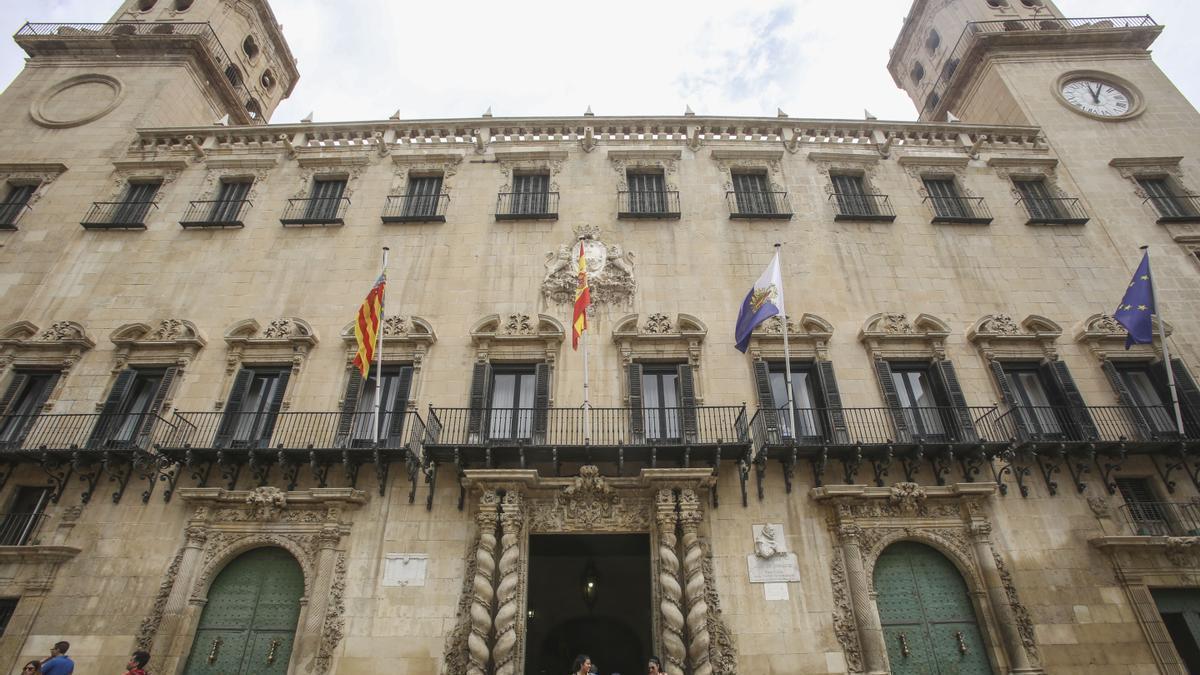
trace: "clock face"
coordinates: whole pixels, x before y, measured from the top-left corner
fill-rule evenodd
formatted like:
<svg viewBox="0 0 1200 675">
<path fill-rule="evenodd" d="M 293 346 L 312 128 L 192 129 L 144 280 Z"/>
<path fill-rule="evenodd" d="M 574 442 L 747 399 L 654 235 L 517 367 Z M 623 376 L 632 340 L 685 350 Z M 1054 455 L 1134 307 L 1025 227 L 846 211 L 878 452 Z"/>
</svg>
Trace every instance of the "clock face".
<svg viewBox="0 0 1200 675">
<path fill-rule="evenodd" d="M 1120 87 L 1100 79 L 1082 78 L 1072 80 L 1063 85 L 1061 95 L 1072 106 L 1082 111 L 1096 116 L 1114 118 L 1125 116 L 1133 110 L 1132 98 L 1129 93 Z"/>
</svg>

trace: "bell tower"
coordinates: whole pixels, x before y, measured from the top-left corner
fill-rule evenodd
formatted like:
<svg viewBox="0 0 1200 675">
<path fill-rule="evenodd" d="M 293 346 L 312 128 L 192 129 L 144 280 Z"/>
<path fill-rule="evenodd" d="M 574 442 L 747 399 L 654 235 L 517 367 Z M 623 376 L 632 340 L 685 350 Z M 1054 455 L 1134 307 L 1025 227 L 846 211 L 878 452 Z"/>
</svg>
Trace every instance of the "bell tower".
<svg viewBox="0 0 1200 675">
<path fill-rule="evenodd" d="M 29 54 L 25 67 L 0 96 L 0 112 L 7 121 L 0 138 L 18 153 L 32 142 L 46 152 L 47 144 L 70 143 L 76 133 L 93 138 L 135 128 L 209 125 L 227 115 L 230 125 L 264 124 L 299 79 L 295 61 L 267 0 L 124 0 L 109 22 L 100 24 L 26 23 L 13 38 Z"/>
</svg>

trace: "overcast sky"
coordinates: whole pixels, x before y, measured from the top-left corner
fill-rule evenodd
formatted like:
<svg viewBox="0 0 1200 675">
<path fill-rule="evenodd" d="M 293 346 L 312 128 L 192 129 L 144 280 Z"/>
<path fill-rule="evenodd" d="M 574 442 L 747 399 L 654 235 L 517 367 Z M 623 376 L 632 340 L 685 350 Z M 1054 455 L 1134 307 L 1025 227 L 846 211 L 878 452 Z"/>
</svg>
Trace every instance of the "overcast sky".
<svg viewBox="0 0 1200 675">
<path fill-rule="evenodd" d="M 916 110 L 886 72 L 888 53 L 910 4 L 909 0 L 611 0 L 604 3 L 561 2 L 556 0 L 441 0 L 429 6 L 394 0 L 272 0 L 272 5 L 299 64 L 301 78 L 292 96 L 273 114 L 272 123 L 295 122 L 312 110 L 317 122 L 383 119 L 399 108 L 402 119 L 478 116 L 490 105 L 496 116 L 579 115 L 589 104 L 597 115 L 672 115 L 689 105 L 700 115 L 774 115 L 778 106 L 794 117 L 861 119 L 864 107 L 882 119 L 915 120 Z M 1058 0 L 1067 17 L 1149 14 L 1168 27 L 1154 47 L 1155 60 L 1194 103 L 1200 102 L 1200 51 L 1193 41 L 1200 26 L 1200 0 Z M 92 22 L 109 20 L 118 0 L 0 0 L 0 29 L 14 33 L 24 21 Z M 22 66 L 23 52 L 7 39 L 0 49 L 0 82 L 9 83 Z"/>
</svg>

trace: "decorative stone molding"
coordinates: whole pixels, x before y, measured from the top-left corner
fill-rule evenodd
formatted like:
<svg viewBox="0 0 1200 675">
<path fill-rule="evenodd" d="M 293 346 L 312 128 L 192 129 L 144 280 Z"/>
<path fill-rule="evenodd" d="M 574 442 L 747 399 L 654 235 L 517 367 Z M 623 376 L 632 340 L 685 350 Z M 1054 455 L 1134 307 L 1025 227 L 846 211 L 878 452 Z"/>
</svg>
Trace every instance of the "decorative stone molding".
<svg viewBox="0 0 1200 675">
<path fill-rule="evenodd" d="M 36 189 L 30 197 L 27 203 L 30 207 L 41 199 L 51 184 L 63 173 L 67 171 L 67 166 L 60 163 L 33 163 L 8 162 L 0 164 L 0 185 L 37 185 Z"/>
<path fill-rule="evenodd" d="M 81 126 L 101 118 L 116 109 L 123 100 L 126 92 L 124 83 L 119 79 L 108 74 L 94 73 L 85 73 L 70 77 L 57 83 L 35 97 L 30 106 L 30 115 L 34 122 L 41 126 L 54 129 L 68 128 Z M 91 85 L 85 99 L 76 103 L 70 113 L 51 111 L 54 107 L 52 101 L 64 92 Z"/>
<path fill-rule="evenodd" d="M 113 373 L 118 372 L 129 365 L 159 365 L 186 368 L 206 344 L 206 339 L 193 322 L 184 319 L 168 318 L 160 321 L 155 325 L 140 323 L 125 324 L 112 332 L 108 338 L 115 345 Z"/>
<path fill-rule="evenodd" d="M 217 158 L 207 159 L 205 166 L 206 171 L 199 190 L 199 201 L 212 201 L 218 199 L 221 183 L 230 180 L 245 180 L 252 183 L 245 199 L 253 202 L 259 196 L 261 188 L 278 163 L 274 157 L 268 158 Z"/>
<path fill-rule="evenodd" d="M 1058 355 L 1055 343 L 1062 334 L 1062 328 L 1051 320 L 1037 315 L 1029 315 L 1019 324 L 1008 314 L 998 313 L 986 315 L 975 322 L 967 332 L 967 340 L 973 343 L 988 360 L 1021 359 L 1057 359 Z"/>
<path fill-rule="evenodd" d="M 448 194 L 452 186 L 450 179 L 455 175 L 465 155 L 461 153 L 429 153 L 425 154 L 392 154 L 393 170 L 393 177 L 390 194 L 404 194 L 410 176 L 442 176 L 442 194 Z"/>
<path fill-rule="evenodd" d="M 274 319 L 264 329 L 255 319 L 245 319 L 234 324 L 225 333 L 224 337 L 227 347 L 225 378 L 221 391 L 227 391 L 230 380 L 244 362 L 290 365 L 292 372 L 281 409 L 285 411 L 289 408 L 296 378 L 301 371 L 309 353 L 318 343 L 318 337 L 308 322 L 295 317 Z M 218 410 L 223 404 L 223 399 L 215 403 Z"/>
<path fill-rule="evenodd" d="M 545 258 L 546 274 L 541 285 L 542 295 L 547 301 L 562 305 L 573 304 L 575 291 L 578 283 L 577 265 L 579 246 L 582 241 L 588 268 L 588 282 L 593 304 L 598 305 L 626 306 L 632 303 L 637 286 L 634 274 L 634 254 L 618 244 L 609 245 L 600 240 L 600 227 L 580 224 L 574 228 L 575 237 L 571 242 L 561 245 L 557 251 L 548 251 Z"/>
<path fill-rule="evenodd" d="M 814 500 L 829 507 L 829 527 L 839 548 L 830 568 L 835 603 L 834 626 L 851 672 L 887 672 L 887 651 L 874 595 L 873 582 L 875 563 L 888 546 L 899 541 L 915 541 L 931 546 L 947 557 L 963 576 L 974 604 L 981 631 L 993 662 L 1003 665 L 1006 672 L 1041 673 L 1032 622 L 991 539 L 991 527 L 983 507 L 996 491 L 995 483 L 965 483 L 943 486 L 920 486 L 914 483 L 898 483 L 887 488 L 852 485 L 814 488 L 811 493 Z"/>
<path fill-rule="evenodd" d="M 152 645 L 163 672 L 173 672 L 188 655 L 209 589 L 219 572 L 241 554 L 258 547 L 278 547 L 290 551 L 303 571 L 305 590 L 289 672 L 327 673 L 331 667 L 332 655 L 342 636 L 346 571 L 344 541 L 352 526 L 343 514 L 367 502 L 366 493 L 351 488 L 324 488 L 286 492 L 270 487 L 247 491 L 232 491 L 219 488 L 180 488 L 176 494 L 194 509 L 185 530 L 185 542 L 167 569 L 157 599 L 139 631 L 137 645 Z"/>
<path fill-rule="evenodd" d="M 859 339 L 867 348 L 872 358 L 895 359 L 945 359 L 945 341 L 951 332 L 949 325 L 939 318 L 926 314 L 920 314 L 910 321 L 905 313 L 879 313 L 868 318 L 859 333 Z"/>
<path fill-rule="evenodd" d="M 853 175 L 862 177 L 864 188 L 868 194 L 882 194 L 882 190 L 878 188 L 876 178 L 881 157 L 878 152 L 867 153 L 859 152 L 831 152 L 813 151 L 808 154 L 808 160 L 816 165 L 818 173 L 824 177 L 824 189 L 827 195 L 835 194 L 832 175 Z"/>
<path fill-rule="evenodd" d="M 805 313 L 797 321 L 787 316 L 789 350 L 792 358 L 822 361 L 828 360 L 828 346 L 834 330 L 832 324 L 818 315 Z M 784 357 L 783 342 L 783 317 L 777 315 L 768 319 L 757 327 L 751 335 L 749 352 L 754 360 L 779 359 Z"/>
<path fill-rule="evenodd" d="M 695 316 L 680 313 L 673 321 L 669 315 L 662 313 L 653 313 L 640 322 L 640 314 L 630 314 L 617 321 L 613 333 L 613 341 L 617 345 L 623 367 L 638 361 L 675 361 L 684 360 L 693 370 L 697 405 L 703 405 L 702 378 L 700 374 L 702 347 L 708 328 Z M 622 368 L 622 379 L 627 378 L 628 368 Z M 622 382 L 622 391 L 628 391 L 627 382 Z"/>
<path fill-rule="evenodd" d="M 299 156 L 296 160 L 300 168 L 297 174 L 298 185 L 291 198 L 296 199 L 308 198 L 311 193 L 313 182 L 319 179 L 346 180 L 346 185 L 341 197 L 350 199 L 357 185 L 357 181 L 368 167 L 370 163 L 369 156 L 362 154 L 341 156 Z"/>
<path fill-rule="evenodd" d="M 1076 326 L 1075 341 L 1087 346 L 1089 350 L 1099 361 L 1120 360 L 1146 361 L 1162 357 L 1159 319 L 1156 315 L 1152 317 L 1154 343 L 1150 344 L 1133 344 L 1127 351 L 1124 346 L 1129 332 L 1109 314 L 1094 314 Z M 1165 326 L 1165 331 L 1168 337 L 1174 333 L 1172 325 L 1168 322 Z"/>
<path fill-rule="evenodd" d="M 161 190 L 175 181 L 183 170 L 189 165 L 187 160 L 160 159 L 156 160 L 146 160 L 131 159 L 112 161 L 113 168 L 110 178 L 109 189 L 107 197 L 101 201 L 118 201 L 130 181 L 158 182 Z"/>
<path fill-rule="evenodd" d="M 677 174 L 678 162 L 682 154 L 681 150 L 609 150 L 607 155 L 613 170 L 618 175 L 618 191 L 628 190 L 628 182 L 627 177 L 630 170 L 635 171 L 659 170 L 663 173 L 666 191 L 677 191 L 678 189 L 672 177 Z"/>
<path fill-rule="evenodd" d="M 546 173 L 549 177 L 549 192 L 555 192 L 559 190 L 558 178 L 561 173 L 564 161 L 569 157 L 567 151 L 497 151 L 495 155 L 498 167 L 504 179 L 504 183 L 499 190 L 500 194 L 512 191 L 513 174 Z"/>
<path fill-rule="evenodd" d="M 924 178 L 954 178 L 958 189 L 963 197 L 976 197 L 975 192 L 970 189 L 966 180 L 967 176 L 966 172 L 970 159 L 966 155 L 948 156 L 922 155 L 905 155 L 898 158 L 898 162 L 904 170 L 916 184 L 918 192 L 922 198 L 930 197 L 924 183 Z"/>
<path fill-rule="evenodd" d="M 988 160 L 988 166 L 992 168 L 998 177 L 1009 182 L 1010 193 L 1014 199 L 1022 199 L 1024 196 L 1012 181 L 1018 180 L 1042 179 L 1052 198 L 1066 198 L 1070 195 L 1060 187 L 1056 170 L 1058 165 L 1058 159 L 1047 157 L 1043 158 L 1031 157 L 993 157 Z"/>
<path fill-rule="evenodd" d="M 1146 199 L 1150 196 L 1144 190 L 1138 182 L 1138 178 L 1164 178 L 1173 179 L 1174 186 L 1190 197 L 1198 194 L 1189 188 L 1189 181 L 1186 180 L 1182 165 L 1183 156 L 1170 156 L 1168 157 L 1151 157 L 1113 158 L 1108 165 L 1115 168 L 1122 177 L 1130 181 L 1133 185 L 1135 193 L 1139 198 Z"/>
<path fill-rule="evenodd" d="M 470 333 L 478 362 L 501 360 L 520 360 L 543 361 L 554 364 L 565 335 L 563 325 L 553 317 L 542 314 L 511 313 L 506 315 L 493 314 L 479 320 L 472 326 Z"/>
<path fill-rule="evenodd" d="M 60 321 L 43 330 L 29 321 L 19 321 L 9 324 L 0 330 L 0 373 L 10 366 L 33 368 L 56 369 L 65 375 L 80 359 L 84 353 L 95 347 L 95 341 L 78 322 Z M 67 378 L 60 377 L 55 389 L 47 399 L 44 410 L 50 410 Z"/>
<path fill-rule="evenodd" d="M 727 193 L 734 190 L 732 175 L 737 172 L 756 172 L 765 173 L 768 178 L 769 190 L 773 192 L 786 192 L 786 182 L 783 176 L 782 165 L 783 150 L 743 150 L 723 148 L 715 148 L 710 151 L 710 156 L 722 173 L 723 188 Z"/>
<path fill-rule="evenodd" d="M 383 323 L 383 342 L 382 357 L 385 364 L 412 364 L 413 376 L 409 397 L 409 410 L 414 410 L 420 394 L 421 375 L 424 359 L 430 349 L 437 341 L 436 333 L 429 322 L 421 317 L 409 315 L 385 316 Z M 355 322 L 350 322 L 340 331 L 346 352 L 346 369 L 353 368 L 353 360 L 357 352 L 357 339 L 354 332 Z"/>
</svg>

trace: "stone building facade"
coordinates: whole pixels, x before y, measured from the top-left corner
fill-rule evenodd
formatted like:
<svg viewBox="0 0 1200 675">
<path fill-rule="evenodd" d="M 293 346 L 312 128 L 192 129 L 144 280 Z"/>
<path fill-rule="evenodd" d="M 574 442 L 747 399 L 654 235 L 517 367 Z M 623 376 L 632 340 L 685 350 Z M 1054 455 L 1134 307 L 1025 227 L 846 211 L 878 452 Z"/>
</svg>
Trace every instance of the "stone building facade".
<svg viewBox="0 0 1200 675">
<path fill-rule="evenodd" d="M 1196 662 L 1200 583 L 1200 311 L 1200 117 L 1148 56 L 1161 27 L 1149 17 L 1072 20 L 1046 0 L 915 0 L 887 66 L 921 111 L 919 122 L 706 117 L 583 117 L 266 124 L 299 72 L 266 0 L 128 0 L 107 24 L 26 24 L 14 37 L 31 58 L 0 98 L 0 181 L 0 485 L 0 667 L 11 672 L 65 638 L 81 672 L 117 672 L 134 648 L 150 648 L 155 673 L 566 673 L 560 655 L 589 649 L 605 673 L 657 653 L 670 673 L 1185 672 Z M 1124 349 L 1125 332 L 1109 315 L 1138 262 L 1148 244 L 1181 406 L 1182 433 L 1169 400 L 1161 341 Z M 782 320 L 762 325 L 745 355 L 732 348 L 736 309 L 781 242 L 797 410 L 787 411 Z M 374 439 L 372 391 L 352 367 L 354 312 L 377 275 L 383 246 L 391 249 L 383 343 L 383 423 Z M 590 266 L 590 427 L 584 436 L 583 363 L 568 341 L 577 247 Z"/>
</svg>

